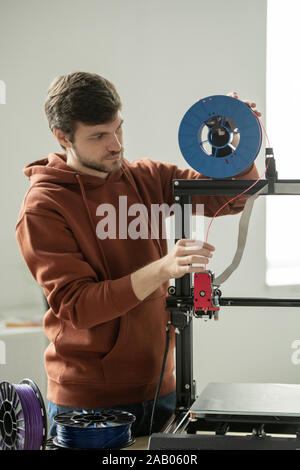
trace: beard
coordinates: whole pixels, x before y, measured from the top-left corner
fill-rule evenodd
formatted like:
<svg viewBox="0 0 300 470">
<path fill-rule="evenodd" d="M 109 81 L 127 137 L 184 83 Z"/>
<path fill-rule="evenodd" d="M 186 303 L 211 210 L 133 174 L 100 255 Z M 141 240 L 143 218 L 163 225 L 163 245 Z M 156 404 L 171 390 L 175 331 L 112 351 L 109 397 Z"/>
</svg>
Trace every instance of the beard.
<svg viewBox="0 0 300 470">
<path fill-rule="evenodd" d="M 75 145 L 73 143 L 73 149 L 77 159 L 80 164 L 84 167 L 108 174 L 118 171 L 121 167 L 123 162 L 124 151 L 124 147 L 121 148 L 120 152 L 112 152 L 103 157 L 101 162 L 92 161 L 88 158 L 79 153 Z M 120 154 L 119 159 L 114 161 L 106 160 L 107 158 L 111 157 Z"/>
</svg>

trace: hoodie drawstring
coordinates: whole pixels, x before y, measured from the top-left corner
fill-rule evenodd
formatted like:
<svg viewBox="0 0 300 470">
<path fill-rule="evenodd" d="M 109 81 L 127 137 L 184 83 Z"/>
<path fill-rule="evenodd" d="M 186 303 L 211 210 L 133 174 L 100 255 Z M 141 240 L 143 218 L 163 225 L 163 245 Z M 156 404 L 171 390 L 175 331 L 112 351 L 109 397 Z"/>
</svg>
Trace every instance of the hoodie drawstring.
<svg viewBox="0 0 300 470">
<path fill-rule="evenodd" d="M 107 272 L 108 278 L 108 279 L 112 279 L 109 267 L 107 263 L 105 255 L 102 247 L 96 234 L 95 226 L 94 223 L 90 210 L 85 190 L 79 174 L 75 172 L 75 177 L 80 187 L 82 197 L 89 219 L 93 235 L 96 241 L 97 246 L 102 259 L 103 259 L 103 263 Z"/>
<path fill-rule="evenodd" d="M 141 204 L 143 205 L 144 203 L 140 195 L 134 179 L 130 171 L 130 170 L 125 169 L 125 167 L 123 167 L 123 171 L 129 182 L 134 189 Z M 157 247 L 159 251 L 161 257 L 165 256 L 164 255 L 160 243 L 159 243 L 157 238 L 153 238 L 153 241 Z M 154 223 L 154 221 L 149 222 L 149 216 L 148 218 L 148 222 L 147 220 L 150 237 L 152 232 L 151 226 L 151 222 Z M 158 228 L 156 225 L 156 229 L 158 233 Z"/>
</svg>

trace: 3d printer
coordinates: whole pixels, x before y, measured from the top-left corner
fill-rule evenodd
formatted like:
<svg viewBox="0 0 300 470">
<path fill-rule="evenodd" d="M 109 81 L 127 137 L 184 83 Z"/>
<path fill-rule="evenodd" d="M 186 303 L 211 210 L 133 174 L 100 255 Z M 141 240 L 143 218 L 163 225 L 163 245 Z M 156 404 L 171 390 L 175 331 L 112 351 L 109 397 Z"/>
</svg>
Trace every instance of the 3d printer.
<svg viewBox="0 0 300 470">
<path fill-rule="evenodd" d="M 194 275 L 188 274 L 175 280 L 175 286 L 170 286 L 165 308 L 171 312 L 171 324 L 176 330 L 176 389 L 177 401 L 175 414 L 161 433 L 151 434 L 148 449 L 291 449 L 300 448 L 300 385 L 278 388 L 278 384 L 268 384 L 261 393 L 263 384 L 229 384 L 229 388 L 224 389 L 224 384 L 210 384 L 196 400 L 196 386 L 193 376 L 193 317 L 217 320 L 221 306 L 247 306 L 300 307 L 300 299 L 242 298 L 224 298 L 220 289 L 222 283 L 238 265 L 242 255 L 252 206 L 256 197 L 266 195 L 300 195 L 300 180 L 278 180 L 273 150 L 266 147 L 266 164 L 265 179 L 253 180 L 236 180 L 231 178 L 249 166 L 255 160 L 261 147 L 262 135 L 260 122 L 245 103 L 228 96 L 217 95 L 200 100 L 189 109 L 183 118 L 179 130 L 179 145 L 184 158 L 193 168 L 211 179 L 173 181 L 173 195 L 184 213 L 194 195 L 226 195 L 235 197 L 241 194 L 249 195 L 249 206 L 240 225 L 241 238 L 236 255 L 231 266 L 215 279 L 214 272 L 208 270 Z M 186 225 L 186 217 L 181 217 L 185 222 L 179 238 L 189 238 L 189 229 Z M 246 433 L 245 436 L 229 434 L 231 432 Z M 280 405 L 274 397 L 280 397 Z"/>
</svg>

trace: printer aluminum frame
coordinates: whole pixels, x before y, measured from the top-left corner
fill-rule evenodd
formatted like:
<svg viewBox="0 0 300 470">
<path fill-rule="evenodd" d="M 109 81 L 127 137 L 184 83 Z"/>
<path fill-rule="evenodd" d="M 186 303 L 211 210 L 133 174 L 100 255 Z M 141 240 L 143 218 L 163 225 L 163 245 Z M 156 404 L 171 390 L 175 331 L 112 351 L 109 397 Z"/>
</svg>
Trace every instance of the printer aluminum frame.
<svg viewBox="0 0 300 470">
<path fill-rule="evenodd" d="M 216 429 L 217 423 L 207 424 L 206 420 L 191 420 L 189 410 L 196 397 L 196 385 L 193 375 L 193 319 L 194 299 L 191 278 L 191 274 L 187 274 L 175 281 L 175 289 L 172 285 L 171 295 L 166 298 L 166 308 L 171 314 L 171 324 L 175 328 L 176 336 L 175 352 L 176 356 L 176 412 L 166 425 L 160 434 L 153 434 L 150 439 L 150 448 L 195 448 L 198 436 L 194 434 L 197 430 Z M 254 180 L 205 179 L 193 180 L 177 179 L 172 181 L 175 201 L 180 204 L 183 216 L 186 207 L 190 206 L 193 195 L 217 196 L 215 195 L 236 196 L 245 191 L 244 195 L 251 195 L 260 190 L 259 196 L 276 195 L 300 195 L 300 180 L 278 180 L 272 149 L 266 149 L 266 156 L 271 153 L 270 166 L 266 173 L 266 179 L 260 180 L 252 187 Z M 261 306 L 288 307 L 300 307 L 300 299 L 248 298 L 233 297 L 229 298 L 220 296 L 220 306 L 250 306 L 257 307 Z M 275 429 L 284 433 L 293 431 L 297 435 L 300 428 L 300 417 L 296 419 L 278 421 Z M 190 222 L 184 215 L 181 219 L 182 229 L 180 238 L 187 238 L 190 231 Z M 287 447 L 300 447 L 299 438 L 288 440 Z M 239 432 L 245 430 L 245 423 L 235 423 L 232 427 Z M 211 436 L 206 436 L 211 444 Z"/>
</svg>

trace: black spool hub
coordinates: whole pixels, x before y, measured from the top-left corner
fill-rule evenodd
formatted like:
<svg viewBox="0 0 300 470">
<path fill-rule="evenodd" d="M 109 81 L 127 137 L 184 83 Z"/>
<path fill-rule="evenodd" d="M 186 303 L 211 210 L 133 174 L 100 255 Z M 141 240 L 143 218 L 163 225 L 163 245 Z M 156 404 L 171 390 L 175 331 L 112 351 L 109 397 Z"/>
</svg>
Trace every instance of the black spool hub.
<svg viewBox="0 0 300 470">
<path fill-rule="evenodd" d="M 205 124 L 200 129 L 198 133 L 198 139 L 202 149 L 208 156 L 225 157 L 231 154 L 235 151 L 238 144 L 240 135 L 237 126 L 230 118 L 222 116 L 215 116 L 205 121 Z M 237 140 L 233 146 L 233 138 L 236 133 Z"/>
<path fill-rule="evenodd" d="M 214 147 L 218 147 L 220 148 L 224 147 L 228 144 L 230 139 L 230 135 L 228 131 L 225 127 L 219 126 L 220 127 L 216 127 L 212 128 L 210 135 L 210 139 Z"/>
</svg>

